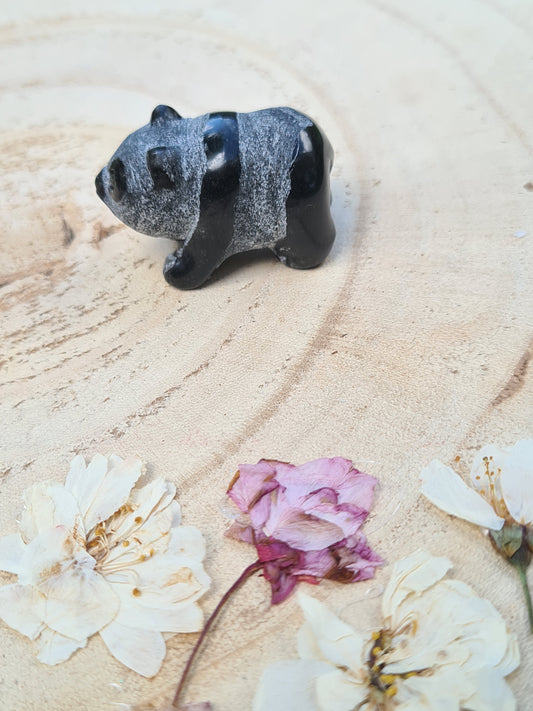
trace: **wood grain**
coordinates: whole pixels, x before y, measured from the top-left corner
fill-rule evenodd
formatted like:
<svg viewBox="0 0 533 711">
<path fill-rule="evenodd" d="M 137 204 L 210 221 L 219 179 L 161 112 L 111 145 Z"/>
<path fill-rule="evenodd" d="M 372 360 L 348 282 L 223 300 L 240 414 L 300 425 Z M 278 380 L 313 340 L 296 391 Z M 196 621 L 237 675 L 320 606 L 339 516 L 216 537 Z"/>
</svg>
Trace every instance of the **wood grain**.
<svg viewBox="0 0 533 711">
<path fill-rule="evenodd" d="M 136 453 L 148 462 L 148 473 L 176 481 L 185 521 L 204 530 L 208 548 L 206 567 L 214 582 L 203 608 L 208 612 L 253 556 L 244 546 L 224 539 L 224 492 L 238 464 L 268 457 L 300 462 L 326 454 L 347 456 L 380 479 L 380 493 L 368 529 L 371 542 L 390 563 L 419 545 L 452 558 L 457 576 L 495 603 L 519 637 L 524 662 L 510 682 L 524 711 L 532 694 L 532 645 L 517 579 L 474 528 L 437 512 L 418 495 L 418 472 L 434 457 L 450 462 L 459 454 L 465 468 L 477 447 L 490 441 L 505 446 L 531 433 L 531 360 L 532 336 L 531 243 L 533 230 L 533 153 L 531 63 L 533 25 L 528 0 L 455 1 L 337 0 L 327 3 L 277 0 L 257 7 L 243 1 L 128 3 L 95 1 L 77 11 L 65 0 L 40 5 L 29 0 L 3 9 L 0 18 L 0 130 L 3 248 L 0 269 L 0 404 L 2 425 L 0 535 L 13 532 L 23 489 L 33 482 L 63 478 L 73 453 Z M 93 178 L 127 132 L 147 122 L 152 106 L 164 101 L 188 116 L 218 109 L 250 110 L 284 103 L 309 113 L 325 129 L 336 150 L 333 189 L 337 242 L 326 264 L 311 272 L 295 272 L 263 254 L 233 258 L 203 290 L 182 293 L 166 286 L 160 269 L 172 243 L 139 235 L 120 225 L 94 195 Z M 59 668 L 40 666 L 29 641 L 1 625 L 1 705 L 11 711 L 113 708 L 111 703 L 165 703 L 196 636 L 171 639 L 161 675 L 147 682 L 115 662 L 97 637 Z M 221 619 L 196 668 L 186 697 L 212 701 L 218 711 L 249 707 L 262 668 L 268 662 L 296 655 L 295 634 L 301 619 L 295 599 L 270 611 L 266 583 L 256 578 L 240 592 Z M 311 591 L 347 619 L 370 629 L 378 620 L 380 588 L 389 577 L 386 566 L 373 582 L 347 587 L 327 583 Z"/>
</svg>

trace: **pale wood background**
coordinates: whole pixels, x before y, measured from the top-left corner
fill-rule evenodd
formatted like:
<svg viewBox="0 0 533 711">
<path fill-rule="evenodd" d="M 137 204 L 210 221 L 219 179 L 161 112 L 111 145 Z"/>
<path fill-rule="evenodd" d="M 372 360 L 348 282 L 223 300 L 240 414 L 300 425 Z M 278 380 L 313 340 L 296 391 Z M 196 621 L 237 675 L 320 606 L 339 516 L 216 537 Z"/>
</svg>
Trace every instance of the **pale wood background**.
<svg viewBox="0 0 533 711">
<path fill-rule="evenodd" d="M 505 446 L 531 433 L 532 296 L 530 271 L 533 227 L 533 7 L 530 0 L 358 0 L 246 2 L 234 1 L 87 2 L 2 2 L 0 37 L 0 118 L 3 257 L 0 264 L 2 460 L 0 534 L 13 532 L 23 489 L 32 482 L 63 478 L 74 453 L 137 453 L 147 461 L 149 473 L 176 481 L 185 521 L 204 530 L 209 548 L 205 566 L 215 582 L 203 605 L 207 612 L 253 556 L 252 550 L 224 538 L 224 491 L 238 464 L 268 457 L 300 462 L 323 455 L 345 455 L 382 481 L 375 512 L 367 527 L 371 543 L 390 563 L 420 545 L 453 558 L 456 575 L 493 601 L 519 635 L 524 665 L 510 680 L 524 711 L 533 692 L 533 648 L 518 583 L 510 567 L 496 559 L 482 533 L 433 509 L 418 493 L 419 469 L 436 456 L 449 463 L 459 454 L 467 464 L 476 448 L 489 441 Z M 146 122 L 154 105 L 163 102 L 190 116 L 216 109 L 250 110 L 271 105 L 291 105 L 311 114 L 325 129 L 337 151 L 333 182 L 337 242 L 325 266 L 310 272 L 294 272 L 269 257 L 236 258 L 204 289 L 183 294 L 166 286 L 160 269 L 171 246 L 122 227 L 94 194 L 93 178 L 125 135 Z M 98 711 L 116 703 L 165 701 L 195 638 L 173 638 L 160 676 L 147 682 L 115 662 L 97 637 L 65 664 L 50 669 L 36 662 L 31 642 L 1 625 L 0 707 L 7 710 Z M 267 585 L 256 578 L 234 599 L 205 649 L 188 690 L 187 699 L 212 699 L 217 711 L 248 708 L 263 665 L 296 654 L 295 632 L 302 620 L 295 599 L 269 611 Z M 389 574 L 384 566 L 375 582 L 347 587 L 327 583 L 310 590 L 347 619 L 369 628 L 378 623 L 379 591 Z"/>
</svg>

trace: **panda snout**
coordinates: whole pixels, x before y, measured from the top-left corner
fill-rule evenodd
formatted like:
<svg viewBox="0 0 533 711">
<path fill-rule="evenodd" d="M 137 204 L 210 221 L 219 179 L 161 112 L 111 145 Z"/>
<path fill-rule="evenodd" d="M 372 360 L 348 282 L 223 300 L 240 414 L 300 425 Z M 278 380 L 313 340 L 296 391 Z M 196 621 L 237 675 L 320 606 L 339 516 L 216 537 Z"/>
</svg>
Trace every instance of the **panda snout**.
<svg viewBox="0 0 533 711">
<path fill-rule="evenodd" d="M 98 196 L 101 200 L 105 202 L 106 195 L 104 185 L 102 174 L 103 174 L 103 168 L 98 174 L 95 179 L 95 184 L 96 192 Z"/>
</svg>

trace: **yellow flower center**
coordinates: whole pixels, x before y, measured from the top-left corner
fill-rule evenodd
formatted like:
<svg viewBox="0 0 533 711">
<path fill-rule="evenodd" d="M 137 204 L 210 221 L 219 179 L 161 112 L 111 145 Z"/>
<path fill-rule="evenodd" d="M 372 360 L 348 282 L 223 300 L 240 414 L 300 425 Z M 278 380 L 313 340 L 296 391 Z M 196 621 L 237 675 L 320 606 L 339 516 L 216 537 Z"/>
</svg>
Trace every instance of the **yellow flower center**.
<svg viewBox="0 0 533 711">
<path fill-rule="evenodd" d="M 483 463 L 484 470 L 482 475 L 477 475 L 476 478 L 479 482 L 483 476 L 484 484 L 480 490 L 480 492 L 487 500 L 493 508 L 497 515 L 509 521 L 513 521 L 502 495 L 500 479 L 501 473 L 501 469 L 494 466 L 493 457 L 484 456 Z"/>
<path fill-rule="evenodd" d="M 133 564 L 144 561 L 154 555 L 155 551 L 152 547 L 143 546 L 142 540 L 136 535 L 138 527 L 144 522 L 142 516 L 136 516 L 133 521 L 133 525 L 128 528 L 126 536 L 118 536 L 117 532 L 124 522 L 127 516 L 134 512 L 136 507 L 130 503 L 126 503 L 107 519 L 99 523 L 88 533 L 85 544 L 86 550 L 96 561 L 95 569 L 104 575 L 113 573 L 130 568 Z M 115 551 L 119 546 L 121 550 L 109 560 L 111 553 Z"/>
<path fill-rule="evenodd" d="M 416 621 L 407 622 L 407 628 L 404 626 L 395 633 L 387 629 L 383 629 L 372 634 L 372 645 L 367 663 L 368 669 L 368 678 L 369 694 L 366 701 L 372 711 L 391 711 L 397 704 L 395 697 L 398 693 L 398 684 L 403 680 L 418 675 L 427 675 L 431 671 L 427 669 L 414 670 L 407 673 L 393 674 L 384 671 L 390 654 L 394 649 L 393 641 L 395 634 L 404 633 L 411 629 L 413 635 L 416 631 Z"/>
</svg>

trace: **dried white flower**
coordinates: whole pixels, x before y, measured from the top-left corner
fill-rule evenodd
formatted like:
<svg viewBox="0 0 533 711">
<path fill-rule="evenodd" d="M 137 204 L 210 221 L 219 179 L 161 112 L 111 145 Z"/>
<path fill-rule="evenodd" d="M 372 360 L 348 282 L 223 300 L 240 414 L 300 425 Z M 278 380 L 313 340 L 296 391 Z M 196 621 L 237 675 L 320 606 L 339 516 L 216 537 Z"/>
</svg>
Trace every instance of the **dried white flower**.
<svg viewBox="0 0 533 711">
<path fill-rule="evenodd" d="M 485 528 L 495 548 L 517 571 L 522 585 L 528 614 L 530 630 L 533 634 L 533 604 L 527 580 L 527 569 L 531 561 L 533 549 L 533 439 L 518 441 L 511 449 L 500 449 L 492 445 L 486 445 L 474 457 L 470 477 L 471 486 L 467 485 L 458 474 L 438 460 L 434 460 L 419 474 L 422 481 L 421 491 L 429 500 L 444 511 Z"/>
<path fill-rule="evenodd" d="M 166 652 L 163 633 L 194 632 L 202 627 L 202 612 L 196 602 L 209 587 L 210 581 L 202 565 L 205 549 L 201 533 L 194 527 L 180 525 L 180 510 L 173 483 L 156 480 L 142 487 L 135 487 L 144 467 L 139 459 L 96 455 L 87 466 L 82 456 L 73 458 L 65 484 L 38 483 L 23 493 L 25 507 L 19 526 L 19 533 L 0 538 L 0 569 L 18 575 L 18 582 L 0 588 L 0 616 L 8 625 L 38 643 L 38 659 L 47 664 L 56 664 L 69 658 L 75 650 L 85 646 L 89 637 L 98 632 L 113 655 L 122 663 L 144 676 L 151 677 L 158 672 Z"/>
<path fill-rule="evenodd" d="M 434 460 L 422 470 L 420 477 L 422 482 L 421 491 L 431 502 L 448 513 L 464 519 L 485 528 L 500 531 L 506 522 L 527 526 L 533 523 L 533 440 L 519 440 L 511 449 L 500 449 L 492 445 L 486 445 L 474 457 L 470 477 L 470 486 L 452 469 L 438 460 Z"/>
<path fill-rule="evenodd" d="M 507 631 L 504 620 L 490 602 L 477 596 L 467 584 L 444 578 L 452 564 L 445 558 L 435 558 L 421 550 L 395 564 L 382 601 L 383 621 L 378 630 L 370 634 L 361 634 L 342 621 L 317 600 L 300 593 L 299 597 L 306 621 L 299 633 L 298 644 L 300 660 L 278 663 L 267 668 L 261 680 L 254 702 L 253 711 L 290 711 L 299 708 L 309 711 L 440 711 L 464 708 L 474 711 L 514 711 L 515 700 L 504 678 L 519 664 L 519 655 L 515 637 Z"/>
</svg>

